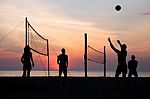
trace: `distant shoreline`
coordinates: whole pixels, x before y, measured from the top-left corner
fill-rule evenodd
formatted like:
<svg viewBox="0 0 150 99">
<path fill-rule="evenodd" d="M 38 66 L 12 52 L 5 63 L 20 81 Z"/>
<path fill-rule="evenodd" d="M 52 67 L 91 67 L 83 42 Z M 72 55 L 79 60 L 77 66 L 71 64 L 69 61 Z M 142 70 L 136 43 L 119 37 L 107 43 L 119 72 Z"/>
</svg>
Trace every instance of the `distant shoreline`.
<svg viewBox="0 0 150 99">
<path fill-rule="evenodd" d="M 0 77 L 4 77 L 2 76 L 9 77 L 15 77 L 18 76 L 16 77 L 20 76 L 18 77 L 22 76 L 22 71 L 0 71 Z M 84 77 L 84 71 L 68 71 L 68 76 L 71 77 Z M 88 76 L 91 77 L 103 77 L 104 74 L 102 70 L 102 72 L 100 71 L 88 71 Z M 47 76 L 47 71 L 31 71 L 31 77 L 46 76 Z M 150 72 L 138 72 L 140 78 L 141 77 L 150 77 Z M 114 77 L 115 73 L 115 72 L 116 71 L 112 72 L 107 71 L 106 76 L 107 77 Z M 50 76 L 58 76 L 58 71 L 50 71 Z"/>
</svg>

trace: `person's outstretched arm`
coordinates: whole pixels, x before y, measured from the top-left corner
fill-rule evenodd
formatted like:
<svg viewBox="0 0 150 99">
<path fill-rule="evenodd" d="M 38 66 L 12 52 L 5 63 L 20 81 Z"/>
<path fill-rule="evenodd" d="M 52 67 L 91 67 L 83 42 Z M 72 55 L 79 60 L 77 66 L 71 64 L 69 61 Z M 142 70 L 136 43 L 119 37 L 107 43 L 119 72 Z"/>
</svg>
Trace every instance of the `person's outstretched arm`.
<svg viewBox="0 0 150 99">
<path fill-rule="evenodd" d="M 23 54 L 20 60 L 21 60 L 22 63 L 24 63 L 24 52 Z"/>
<path fill-rule="evenodd" d="M 66 64 L 68 68 L 68 57 L 67 55 L 67 59 Z"/>
<path fill-rule="evenodd" d="M 117 53 L 120 51 L 114 47 L 109 37 L 108 40 L 112 49 Z"/>
<path fill-rule="evenodd" d="M 57 64 L 59 64 L 59 56 L 57 56 Z"/>
<path fill-rule="evenodd" d="M 34 68 L 34 63 L 33 58 L 31 53 L 31 59 L 32 65 Z"/>
<path fill-rule="evenodd" d="M 136 61 L 136 68 L 137 70 L 138 62 L 138 61 Z"/>
</svg>

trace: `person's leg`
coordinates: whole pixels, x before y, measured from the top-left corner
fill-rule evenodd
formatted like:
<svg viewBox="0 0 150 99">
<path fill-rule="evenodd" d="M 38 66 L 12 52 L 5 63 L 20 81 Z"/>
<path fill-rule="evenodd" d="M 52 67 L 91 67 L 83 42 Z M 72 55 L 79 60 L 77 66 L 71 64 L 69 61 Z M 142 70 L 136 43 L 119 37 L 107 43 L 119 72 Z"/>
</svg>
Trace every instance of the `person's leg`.
<svg viewBox="0 0 150 99">
<path fill-rule="evenodd" d="M 67 77 L 67 68 L 65 68 L 63 69 L 64 77 Z"/>
<path fill-rule="evenodd" d="M 130 83 L 132 75 L 132 71 L 129 70 L 128 79 L 128 85 L 130 85 Z"/>
<path fill-rule="evenodd" d="M 137 71 L 135 71 L 134 75 L 137 79 L 138 77 Z"/>
<path fill-rule="evenodd" d="M 32 70 L 27 70 L 27 77 L 30 77 L 30 71 Z"/>
<path fill-rule="evenodd" d="M 126 77 L 126 73 L 127 75 L 126 71 L 124 72 L 122 72 L 123 80 L 125 86 L 128 85 L 128 79 Z"/>
<path fill-rule="evenodd" d="M 124 65 L 121 66 L 123 66 L 121 71 L 122 71 L 123 82 L 125 86 L 128 84 L 128 81 L 126 77 L 127 71 L 127 67 L 125 63 Z"/>
<path fill-rule="evenodd" d="M 27 77 L 30 77 L 31 67 L 31 66 L 30 64 L 27 68 Z"/>
<path fill-rule="evenodd" d="M 123 66 L 122 64 L 122 70 L 121 68 L 122 74 L 122 76 L 125 80 L 127 72 L 127 67 L 125 63 Z"/>
<path fill-rule="evenodd" d="M 62 68 L 60 66 L 59 68 L 59 77 L 61 77 L 62 72 Z"/>
<path fill-rule="evenodd" d="M 22 77 L 26 77 L 26 69 L 24 65 L 23 67 L 23 73 Z"/>
<path fill-rule="evenodd" d="M 64 79 L 63 77 L 62 82 L 64 85 L 66 82 L 67 75 L 67 71 L 65 67 L 64 68 L 63 66 L 62 71 L 64 75 Z"/>
<path fill-rule="evenodd" d="M 137 80 L 138 76 L 137 71 L 136 71 L 132 74 L 136 77 L 135 78 L 133 82 L 133 84 L 135 84 Z"/>
<path fill-rule="evenodd" d="M 126 72 L 123 72 L 122 74 L 123 78 L 126 78 Z"/>
<path fill-rule="evenodd" d="M 119 78 L 120 72 L 119 68 L 117 67 L 116 73 L 115 74 L 115 78 L 118 88 L 120 88 Z"/>
<path fill-rule="evenodd" d="M 23 70 L 23 74 L 22 77 L 26 77 L 26 70 Z"/>
</svg>

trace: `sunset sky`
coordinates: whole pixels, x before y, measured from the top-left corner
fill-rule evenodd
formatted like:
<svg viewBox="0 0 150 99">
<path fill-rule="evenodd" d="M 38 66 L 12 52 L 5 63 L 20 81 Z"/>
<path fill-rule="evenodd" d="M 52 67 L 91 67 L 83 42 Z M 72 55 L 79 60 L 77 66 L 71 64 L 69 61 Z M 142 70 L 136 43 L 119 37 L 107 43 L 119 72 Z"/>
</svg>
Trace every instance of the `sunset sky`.
<svg viewBox="0 0 150 99">
<path fill-rule="evenodd" d="M 138 71 L 150 71 L 150 8 L 150 0 L 0 0 L 0 39 L 2 38 L 19 24 L 22 24 L 16 29 L 8 36 L 0 42 L 0 70 L 22 70 L 22 65 L 20 61 L 20 58 L 22 54 L 25 42 L 24 43 L 25 29 L 25 22 L 24 24 L 25 17 L 28 17 L 28 20 L 33 27 L 44 37 L 49 39 L 50 49 L 50 69 L 55 70 L 59 69 L 56 63 L 56 59 L 60 52 L 61 48 L 65 48 L 67 53 L 69 57 L 69 70 L 84 70 L 83 60 L 84 50 L 84 33 L 88 33 L 88 43 L 92 46 L 98 50 L 103 51 L 103 47 L 106 46 L 107 52 L 107 71 L 115 71 L 117 64 L 117 56 L 110 47 L 107 38 L 110 37 L 115 46 L 119 49 L 119 47 L 116 42 L 117 39 L 121 40 L 123 43 L 127 44 L 127 50 L 128 52 L 127 61 L 129 60 L 131 55 L 134 54 L 139 62 Z M 103 65 L 89 62 L 88 67 L 89 71 L 96 70 L 103 71 Z M 39 55 L 34 55 L 35 65 L 34 70 L 44 70 L 40 63 L 37 57 Z M 113 8 L 118 4 L 123 8 L 118 12 Z M 45 65 L 46 63 L 46 57 L 42 57 Z M 46 70 L 48 68 L 45 66 Z"/>
</svg>

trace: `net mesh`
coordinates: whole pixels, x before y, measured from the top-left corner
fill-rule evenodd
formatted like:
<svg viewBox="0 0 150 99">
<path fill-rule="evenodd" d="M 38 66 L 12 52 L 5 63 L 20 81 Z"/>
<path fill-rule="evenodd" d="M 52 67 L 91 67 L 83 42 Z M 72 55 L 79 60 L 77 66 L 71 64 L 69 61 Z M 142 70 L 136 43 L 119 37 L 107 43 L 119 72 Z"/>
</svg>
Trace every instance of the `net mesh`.
<svg viewBox="0 0 150 99">
<path fill-rule="evenodd" d="M 99 51 L 96 49 L 90 46 L 88 46 L 88 59 L 89 61 L 97 63 L 104 64 L 104 53 Z"/>
<path fill-rule="evenodd" d="M 43 38 L 38 32 L 36 32 L 34 28 L 28 23 L 28 43 L 31 49 L 36 52 L 43 55 L 48 55 L 47 50 L 47 39 Z"/>
</svg>

